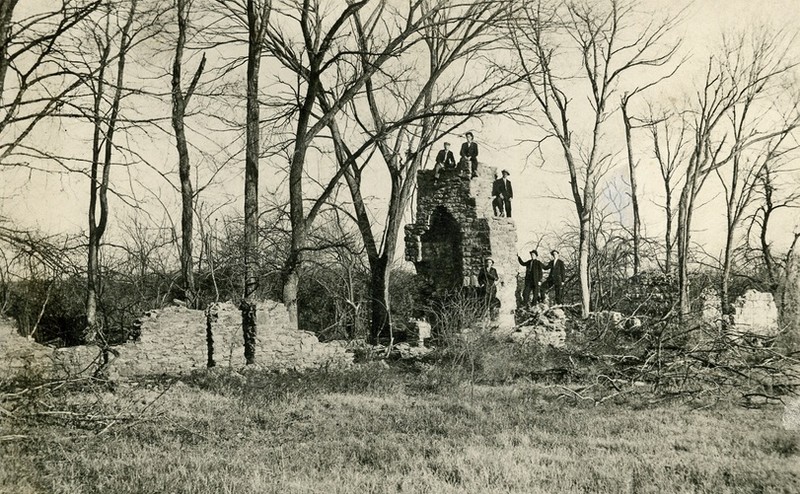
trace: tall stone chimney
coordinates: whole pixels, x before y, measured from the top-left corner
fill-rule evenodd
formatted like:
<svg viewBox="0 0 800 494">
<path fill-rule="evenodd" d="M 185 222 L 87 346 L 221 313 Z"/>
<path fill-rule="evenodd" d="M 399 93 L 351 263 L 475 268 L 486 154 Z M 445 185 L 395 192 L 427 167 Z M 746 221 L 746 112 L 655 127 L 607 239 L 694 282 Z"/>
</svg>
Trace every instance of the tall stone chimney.
<svg viewBox="0 0 800 494">
<path fill-rule="evenodd" d="M 439 180 L 434 184 L 434 170 L 420 170 L 417 176 L 417 198 L 416 221 L 405 226 L 405 258 L 415 264 L 417 273 L 428 278 L 439 293 L 464 287 L 477 287 L 478 274 L 487 257 L 491 257 L 499 276 L 497 295 L 501 305 L 499 314 L 495 323 L 501 329 L 513 329 L 516 304 L 516 275 L 518 267 L 516 247 L 517 239 L 515 224 L 512 218 L 494 216 L 491 203 L 492 199 L 491 193 L 496 170 L 481 163 L 479 176 L 472 179 L 463 176 L 456 170 L 442 169 Z"/>
</svg>

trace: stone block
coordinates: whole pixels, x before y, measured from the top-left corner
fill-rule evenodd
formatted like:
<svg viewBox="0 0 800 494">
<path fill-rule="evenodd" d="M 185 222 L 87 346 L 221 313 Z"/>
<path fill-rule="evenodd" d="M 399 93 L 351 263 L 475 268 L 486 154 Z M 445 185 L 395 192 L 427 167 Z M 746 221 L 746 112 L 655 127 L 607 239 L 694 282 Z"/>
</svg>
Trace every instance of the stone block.
<svg viewBox="0 0 800 494">
<path fill-rule="evenodd" d="M 749 290 L 733 303 L 733 311 L 731 318 L 733 329 L 738 332 L 744 332 L 757 334 L 763 336 L 774 336 L 779 330 L 779 316 L 777 306 L 771 293 L 759 292 L 755 290 Z"/>
</svg>

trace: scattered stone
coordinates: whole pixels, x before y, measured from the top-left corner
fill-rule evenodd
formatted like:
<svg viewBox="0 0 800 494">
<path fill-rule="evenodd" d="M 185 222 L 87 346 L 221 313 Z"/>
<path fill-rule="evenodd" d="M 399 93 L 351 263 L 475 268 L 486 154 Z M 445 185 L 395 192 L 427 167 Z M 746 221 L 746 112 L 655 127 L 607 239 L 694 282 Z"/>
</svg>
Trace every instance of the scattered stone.
<svg viewBox="0 0 800 494">
<path fill-rule="evenodd" d="M 545 346 L 551 346 L 560 348 L 565 346 L 566 338 L 566 328 L 567 318 L 565 312 L 559 308 L 550 309 L 546 304 L 538 304 L 529 311 L 524 311 L 524 320 L 523 324 L 517 327 L 516 331 L 508 335 L 509 340 L 516 343 L 523 344 L 533 343 Z"/>
<path fill-rule="evenodd" d="M 395 355 L 404 360 L 413 360 L 422 358 L 432 352 L 432 349 L 421 346 L 412 346 L 408 343 L 402 342 L 394 345 L 390 355 L 395 356 Z"/>
<path fill-rule="evenodd" d="M 608 328 L 621 329 L 623 326 L 624 317 L 622 313 L 615 311 L 600 311 L 590 314 L 594 321 L 599 326 L 604 326 Z"/>
<path fill-rule="evenodd" d="M 432 329 L 431 325 L 427 320 L 412 318 L 409 321 L 407 338 L 410 340 L 415 340 L 418 346 L 424 347 L 424 340 L 431 337 Z"/>
</svg>

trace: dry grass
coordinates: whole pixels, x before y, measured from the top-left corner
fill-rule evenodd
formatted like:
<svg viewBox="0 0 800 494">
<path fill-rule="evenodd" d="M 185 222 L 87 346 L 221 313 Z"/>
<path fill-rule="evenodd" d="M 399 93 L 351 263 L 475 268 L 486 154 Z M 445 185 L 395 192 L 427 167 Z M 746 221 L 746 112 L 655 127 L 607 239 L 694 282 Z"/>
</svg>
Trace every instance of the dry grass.
<svg viewBox="0 0 800 494">
<path fill-rule="evenodd" d="M 426 492 L 430 493 L 557 492 L 743 492 L 800 492 L 799 434 L 781 430 L 781 407 L 746 409 L 725 402 L 697 410 L 678 403 L 647 405 L 648 395 L 626 396 L 626 401 L 595 406 L 567 402 L 553 388 L 522 381 L 509 385 L 462 385 L 430 370 L 414 371 L 366 366 L 345 372 L 279 376 L 254 372 L 241 376 L 222 371 L 197 373 L 177 381 L 165 378 L 129 384 L 112 391 L 88 385 L 45 392 L 0 420 L 0 436 L 14 436 L 0 443 L 0 491 L 11 493 L 309 493 Z"/>
</svg>

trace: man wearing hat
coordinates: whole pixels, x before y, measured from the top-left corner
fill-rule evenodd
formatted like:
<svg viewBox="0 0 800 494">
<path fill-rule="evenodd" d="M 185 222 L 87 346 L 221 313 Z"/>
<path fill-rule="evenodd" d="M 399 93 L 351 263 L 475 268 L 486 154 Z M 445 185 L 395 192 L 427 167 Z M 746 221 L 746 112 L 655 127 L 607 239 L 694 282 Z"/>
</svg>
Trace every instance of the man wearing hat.
<svg viewBox="0 0 800 494">
<path fill-rule="evenodd" d="M 438 180 L 442 169 L 448 169 L 455 168 L 456 165 L 453 153 L 450 149 L 450 143 L 446 142 L 443 145 L 443 149 L 438 152 L 436 159 L 434 170 L 434 181 Z"/>
<path fill-rule="evenodd" d="M 460 168 L 469 173 L 468 165 L 471 169 L 471 178 L 474 178 L 478 176 L 478 162 L 477 158 L 478 154 L 478 146 L 476 142 L 474 142 L 474 137 L 472 132 L 467 132 L 465 136 L 466 142 L 462 143 L 460 150 Z"/>
<path fill-rule="evenodd" d="M 544 266 L 544 270 L 549 270 L 549 275 L 543 286 L 543 292 L 546 293 L 551 287 L 555 289 L 555 303 L 559 305 L 563 304 L 563 284 L 565 280 L 565 266 L 563 261 L 559 257 L 559 252 L 556 250 L 552 250 L 551 255 L 552 259 L 548 264 Z"/>
<path fill-rule="evenodd" d="M 495 178 L 493 182 L 492 193 L 492 204 L 493 212 L 494 216 L 505 216 L 504 211 L 504 206 L 502 198 L 500 198 L 501 193 L 499 189 L 501 180 L 501 174 L 499 170 L 495 170 Z"/>
<path fill-rule="evenodd" d="M 496 284 L 499 278 L 497 271 L 493 266 L 494 262 L 492 258 L 488 257 L 485 260 L 485 264 L 480 271 L 478 275 L 478 284 L 481 295 L 488 309 L 493 313 L 500 305 L 500 303 L 496 296 L 497 290 Z"/>
<path fill-rule="evenodd" d="M 538 259 L 538 251 L 534 249 L 530 251 L 530 259 L 524 262 L 520 256 L 518 256 L 518 263 L 526 268 L 524 289 L 523 292 L 523 302 L 526 307 L 530 305 L 531 295 L 533 303 L 541 302 L 543 298 L 543 294 L 540 290 L 543 277 L 543 264 Z"/>
<path fill-rule="evenodd" d="M 511 200 L 513 197 L 513 190 L 511 182 L 508 178 L 510 174 L 507 170 L 502 170 L 502 177 L 494 181 L 492 193 L 493 199 L 493 207 L 496 216 L 499 209 L 499 216 L 511 217 Z"/>
</svg>

